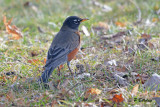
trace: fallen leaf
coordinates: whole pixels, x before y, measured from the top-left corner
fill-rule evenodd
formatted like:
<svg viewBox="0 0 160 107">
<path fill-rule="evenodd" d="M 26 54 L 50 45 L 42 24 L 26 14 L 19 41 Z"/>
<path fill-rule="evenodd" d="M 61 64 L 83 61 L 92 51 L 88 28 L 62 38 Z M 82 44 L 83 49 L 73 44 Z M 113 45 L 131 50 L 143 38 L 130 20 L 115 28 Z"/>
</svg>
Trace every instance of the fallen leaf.
<svg viewBox="0 0 160 107">
<path fill-rule="evenodd" d="M 131 94 L 133 95 L 131 96 L 136 96 L 138 91 L 139 85 L 140 84 L 136 84 L 133 88 Z"/>
<path fill-rule="evenodd" d="M 138 74 L 134 76 L 136 76 L 136 82 L 139 82 L 140 81 L 143 85 L 146 80 L 146 77 L 148 80 L 148 76 L 146 75 L 142 75 Z"/>
<path fill-rule="evenodd" d="M 160 97 L 160 91 L 146 91 L 142 93 L 139 93 L 139 97 L 142 98 L 147 98 L 151 99 L 155 97 Z"/>
<path fill-rule="evenodd" d="M 90 104 L 86 103 L 83 105 L 87 107 L 92 106 Z"/>
<path fill-rule="evenodd" d="M 101 94 L 102 91 L 96 88 L 91 88 L 85 93 L 94 94 L 98 94 L 96 95 Z"/>
<path fill-rule="evenodd" d="M 24 3 L 24 7 L 29 7 L 33 5 L 32 2 L 27 1 L 27 2 Z"/>
<path fill-rule="evenodd" d="M 115 24 L 120 27 L 125 27 L 127 25 L 125 23 L 121 22 L 116 22 Z"/>
<path fill-rule="evenodd" d="M 12 82 L 15 82 L 17 80 L 17 76 L 15 75 L 12 80 Z"/>
<path fill-rule="evenodd" d="M 160 8 L 158 3 L 157 2 L 155 6 L 154 7 L 155 12 L 156 11 Z"/>
<path fill-rule="evenodd" d="M 47 59 L 45 57 L 44 60 L 44 64 L 46 64 Z"/>
<path fill-rule="evenodd" d="M 120 67 L 118 67 L 117 66 L 116 71 L 122 72 L 126 72 L 127 70 L 128 69 L 124 66 Z"/>
<path fill-rule="evenodd" d="M 145 34 L 142 34 L 139 40 L 138 39 L 139 43 L 137 45 L 138 48 L 141 49 L 145 50 L 150 48 L 151 49 L 155 48 L 154 47 L 153 43 L 149 42 L 150 39 L 152 39 L 151 35 L 147 34 L 143 33 Z"/>
<path fill-rule="evenodd" d="M 155 48 L 153 44 L 154 43 L 148 42 L 147 46 L 151 49 L 154 49 Z"/>
<path fill-rule="evenodd" d="M 30 53 L 32 57 L 39 55 L 40 54 L 36 51 L 31 51 Z"/>
<path fill-rule="evenodd" d="M 0 76 L 0 80 L 1 78 L 5 83 L 7 81 L 6 77 L 3 73 L 3 76 Z"/>
<path fill-rule="evenodd" d="M 99 22 L 98 24 L 100 28 L 101 27 L 107 29 L 108 29 L 108 27 L 107 23 L 103 22 Z"/>
<path fill-rule="evenodd" d="M 145 34 L 142 34 L 139 40 L 140 43 L 144 43 L 151 39 L 152 38 L 151 35 L 147 34 L 143 33 Z"/>
<path fill-rule="evenodd" d="M 6 31 L 7 33 L 12 35 L 12 37 L 10 37 L 10 39 L 17 40 L 23 37 L 23 36 L 20 30 L 14 25 L 11 26 L 10 23 L 11 25 L 12 19 L 7 22 L 7 19 L 5 15 L 3 18 L 3 21 L 6 28 Z"/>
<path fill-rule="evenodd" d="M 42 62 L 38 59 L 30 59 L 32 60 L 28 60 L 27 62 L 33 64 L 40 64 L 44 62 Z"/>
<path fill-rule="evenodd" d="M 141 35 L 141 38 L 150 39 L 151 39 L 151 36 L 149 34 L 145 34 L 145 33 Z"/>
<path fill-rule="evenodd" d="M 119 103 L 123 102 L 124 98 L 123 100 L 122 94 L 118 95 L 116 95 L 118 94 L 114 95 L 112 99 L 114 101 L 112 102 Z"/>
<path fill-rule="evenodd" d="M 160 20 L 158 18 L 154 18 L 153 17 L 152 22 L 158 22 Z"/>
<path fill-rule="evenodd" d="M 38 62 L 40 60 L 36 59 L 32 59 L 27 61 L 29 63 Z"/>
</svg>

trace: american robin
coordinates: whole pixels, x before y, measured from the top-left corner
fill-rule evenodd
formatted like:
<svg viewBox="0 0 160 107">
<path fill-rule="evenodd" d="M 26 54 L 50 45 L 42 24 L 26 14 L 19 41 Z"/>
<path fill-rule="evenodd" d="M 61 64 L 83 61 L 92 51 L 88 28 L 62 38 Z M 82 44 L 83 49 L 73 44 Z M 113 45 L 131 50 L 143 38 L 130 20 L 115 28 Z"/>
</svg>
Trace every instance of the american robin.
<svg viewBox="0 0 160 107">
<path fill-rule="evenodd" d="M 71 71 L 70 66 L 70 61 L 74 58 L 78 51 L 80 47 L 80 37 L 79 33 L 78 28 L 81 22 L 88 20 L 89 19 L 83 19 L 76 16 L 69 16 L 64 22 L 60 30 L 56 35 L 52 42 L 50 47 L 48 51 L 47 59 L 44 72 L 42 74 L 39 80 L 40 81 L 45 83 L 48 82 L 48 79 L 52 73 L 55 68 L 58 67 L 63 64 L 67 62 L 67 65 L 70 71 Z"/>
</svg>

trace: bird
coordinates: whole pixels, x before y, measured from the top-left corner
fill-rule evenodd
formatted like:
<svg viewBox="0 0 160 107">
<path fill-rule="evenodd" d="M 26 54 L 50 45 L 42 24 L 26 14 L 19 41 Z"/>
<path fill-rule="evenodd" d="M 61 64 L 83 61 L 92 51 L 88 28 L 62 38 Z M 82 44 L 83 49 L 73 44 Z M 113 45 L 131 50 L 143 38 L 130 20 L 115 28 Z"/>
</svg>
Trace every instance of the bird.
<svg viewBox="0 0 160 107">
<path fill-rule="evenodd" d="M 78 31 L 79 26 L 81 23 L 82 22 L 89 20 L 88 18 L 81 18 L 77 16 L 71 16 L 67 17 L 63 23 L 63 24 L 59 31 L 55 36 L 52 42 L 48 51 L 47 57 L 46 64 L 44 67 L 45 69 L 40 78 L 39 79 L 40 82 L 47 83 L 50 76 L 55 68 L 59 67 L 59 66 L 64 64 L 67 63 L 67 65 L 71 73 L 72 73 L 70 66 L 70 62 L 75 56 L 80 48 L 80 44 L 81 40 L 79 30 Z"/>
</svg>

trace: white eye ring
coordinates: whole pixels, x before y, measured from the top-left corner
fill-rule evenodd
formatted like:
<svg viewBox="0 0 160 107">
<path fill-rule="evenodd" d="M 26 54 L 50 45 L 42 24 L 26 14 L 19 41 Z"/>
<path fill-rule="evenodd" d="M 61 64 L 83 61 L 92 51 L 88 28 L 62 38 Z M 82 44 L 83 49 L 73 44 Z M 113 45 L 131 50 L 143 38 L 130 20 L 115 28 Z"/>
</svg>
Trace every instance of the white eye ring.
<svg viewBox="0 0 160 107">
<path fill-rule="evenodd" d="M 76 24 L 78 24 L 78 21 L 80 20 L 75 19 L 72 21 Z"/>
</svg>

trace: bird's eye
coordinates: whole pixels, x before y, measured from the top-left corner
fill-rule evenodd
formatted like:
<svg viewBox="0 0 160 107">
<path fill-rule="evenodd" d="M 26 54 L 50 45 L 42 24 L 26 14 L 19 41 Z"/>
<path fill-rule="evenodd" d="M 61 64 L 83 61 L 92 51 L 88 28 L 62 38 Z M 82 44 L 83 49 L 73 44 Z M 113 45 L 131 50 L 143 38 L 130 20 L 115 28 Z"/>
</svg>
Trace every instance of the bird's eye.
<svg viewBox="0 0 160 107">
<path fill-rule="evenodd" d="M 79 22 L 79 20 L 75 19 L 72 21 L 76 24 L 80 23 Z"/>
</svg>

